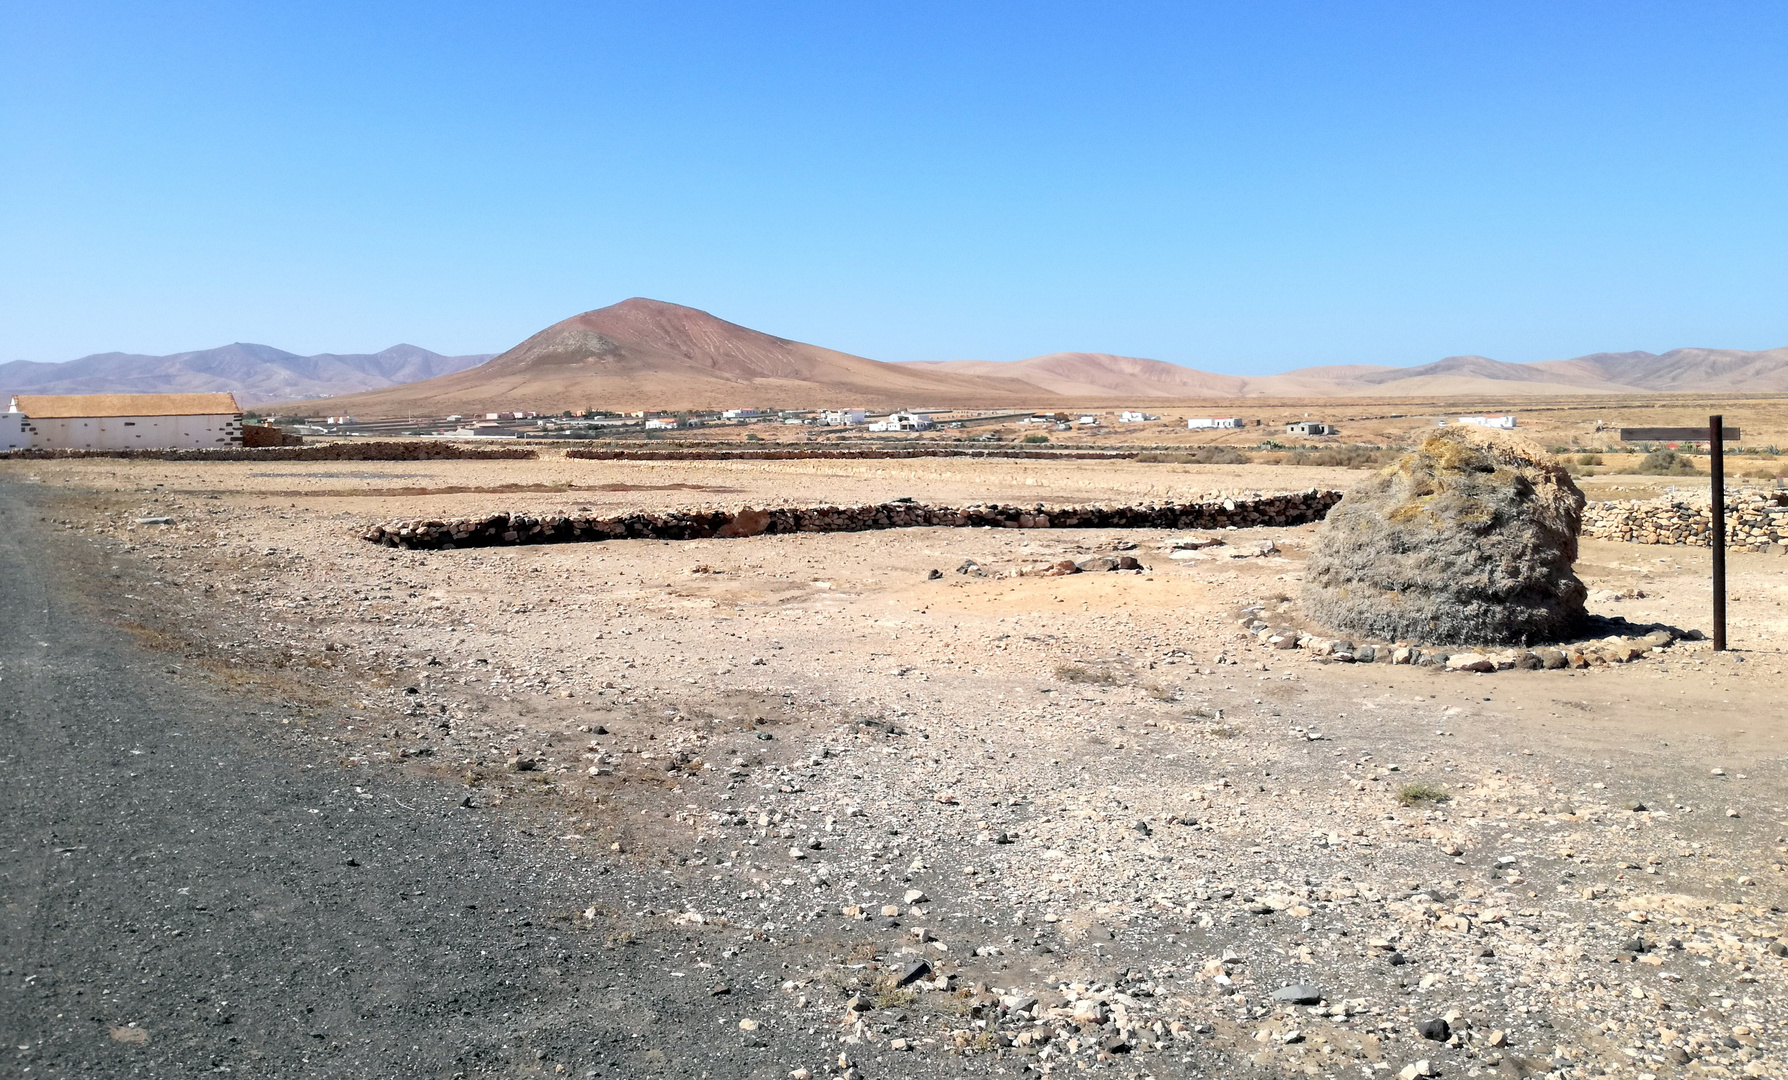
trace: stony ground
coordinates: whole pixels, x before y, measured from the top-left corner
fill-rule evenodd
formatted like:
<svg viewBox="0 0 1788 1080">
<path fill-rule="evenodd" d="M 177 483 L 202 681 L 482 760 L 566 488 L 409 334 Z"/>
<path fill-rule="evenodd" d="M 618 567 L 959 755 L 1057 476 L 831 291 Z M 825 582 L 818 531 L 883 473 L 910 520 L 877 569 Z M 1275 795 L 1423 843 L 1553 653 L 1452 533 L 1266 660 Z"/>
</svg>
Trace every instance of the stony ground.
<svg viewBox="0 0 1788 1080">
<path fill-rule="evenodd" d="M 625 887 L 587 907 L 588 922 L 687 932 L 694 951 L 634 956 L 665 980 L 767 987 L 766 1005 L 738 1017 L 718 991 L 701 1018 L 761 1053 L 763 1076 L 1113 1071 L 1114 1075 L 1788 1075 L 1783 1025 L 1784 776 L 1781 734 L 1783 560 L 1735 554 L 1732 654 L 1684 643 L 1626 666 L 1482 675 L 1327 662 L 1260 647 L 1235 620 L 1242 607 L 1295 595 L 1309 530 L 1257 530 L 1177 559 L 1170 534 L 956 529 L 427 553 L 384 550 L 353 539 L 370 520 L 444 513 L 883 499 L 1087 501 L 1345 485 L 1348 473 L 1105 464 L 1043 471 L 1024 463 L 746 466 L 545 462 L 264 468 L 68 462 L 5 466 L 45 491 L 49 518 L 112 574 L 93 601 L 185 677 L 283 703 L 257 735 L 356 777 L 416 776 L 462 797 L 464 811 L 551 838 L 567 863 L 607 867 Z M 1581 570 L 1602 613 L 1705 627 L 1705 552 L 1586 542 Z M 1120 551 L 1147 570 L 1039 576 L 1050 563 Z"/>
</svg>

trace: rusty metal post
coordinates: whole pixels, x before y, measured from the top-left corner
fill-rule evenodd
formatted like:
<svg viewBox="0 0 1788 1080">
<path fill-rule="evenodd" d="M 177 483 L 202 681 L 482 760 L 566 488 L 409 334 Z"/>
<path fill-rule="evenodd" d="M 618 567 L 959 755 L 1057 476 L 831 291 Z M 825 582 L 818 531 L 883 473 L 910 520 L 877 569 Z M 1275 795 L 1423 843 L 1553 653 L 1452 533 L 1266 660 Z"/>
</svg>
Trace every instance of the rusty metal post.
<svg viewBox="0 0 1788 1080">
<path fill-rule="evenodd" d="M 1724 432 L 1722 415 L 1712 415 L 1709 422 L 1711 487 L 1711 529 L 1713 613 L 1712 646 L 1714 651 L 1724 651 L 1726 647 L 1726 556 L 1723 451 Z"/>
</svg>

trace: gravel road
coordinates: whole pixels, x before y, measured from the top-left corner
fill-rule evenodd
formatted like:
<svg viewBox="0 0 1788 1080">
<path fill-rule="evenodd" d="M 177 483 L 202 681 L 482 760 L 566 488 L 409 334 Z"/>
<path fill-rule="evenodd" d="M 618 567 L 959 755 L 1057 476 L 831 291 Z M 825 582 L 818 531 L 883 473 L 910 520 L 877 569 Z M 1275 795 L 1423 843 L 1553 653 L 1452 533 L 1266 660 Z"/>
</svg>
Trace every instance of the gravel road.
<svg viewBox="0 0 1788 1080">
<path fill-rule="evenodd" d="M 652 887 L 550 855 L 542 841 L 458 804 L 464 794 L 392 774 L 354 786 L 337 767 L 249 742 L 241 733 L 258 712 L 273 724 L 278 703 L 209 695 L 172 680 L 153 659 L 59 588 L 28 492 L 0 486 L 0 583 L 8 616 L 0 625 L 0 784 L 4 858 L 0 863 L 0 1031 L 6 1039 L 0 1074 L 19 1077 L 178 1076 L 225 1073 L 248 1076 L 789 1076 L 791 1060 L 836 1064 L 837 1050 L 800 1031 L 741 1033 L 739 1024 L 778 984 L 743 972 L 721 980 L 694 954 L 724 947 L 715 930 L 704 937 L 581 914 L 618 910 L 649 895 Z M 777 971 L 779 944 L 745 935 L 729 947 Z"/>
</svg>

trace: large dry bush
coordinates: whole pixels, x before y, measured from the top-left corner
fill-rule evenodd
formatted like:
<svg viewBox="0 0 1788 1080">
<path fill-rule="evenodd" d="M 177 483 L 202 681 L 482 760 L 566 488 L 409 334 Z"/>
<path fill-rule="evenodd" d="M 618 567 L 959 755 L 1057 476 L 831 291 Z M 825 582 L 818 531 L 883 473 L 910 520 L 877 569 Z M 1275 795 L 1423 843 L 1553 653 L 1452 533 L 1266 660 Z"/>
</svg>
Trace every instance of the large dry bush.
<svg viewBox="0 0 1788 1080">
<path fill-rule="evenodd" d="M 1477 429 L 1453 428 L 1429 437 L 1421 446 L 1350 490 L 1321 527 L 1309 561 L 1301 603 L 1306 615 L 1332 628 L 1380 638 L 1442 644 L 1521 644 L 1556 639 L 1572 632 L 1584 616 L 1585 587 L 1573 572 L 1584 497 L 1567 474 L 1544 449 L 1520 437 Z"/>
</svg>

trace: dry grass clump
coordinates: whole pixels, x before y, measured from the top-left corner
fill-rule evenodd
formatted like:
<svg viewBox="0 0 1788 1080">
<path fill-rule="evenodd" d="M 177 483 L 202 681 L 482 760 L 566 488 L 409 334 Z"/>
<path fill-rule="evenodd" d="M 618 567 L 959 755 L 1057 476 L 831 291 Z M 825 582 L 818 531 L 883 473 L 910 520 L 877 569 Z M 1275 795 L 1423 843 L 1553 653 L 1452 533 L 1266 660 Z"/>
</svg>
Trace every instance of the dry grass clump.
<svg viewBox="0 0 1788 1080">
<path fill-rule="evenodd" d="M 1139 462 L 1191 464 L 1248 464 L 1253 460 L 1249 455 L 1229 447 L 1219 446 L 1205 446 L 1183 452 L 1146 452 L 1137 454 L 1135 460 Z"/>
<path fill-rule="evenodd" d="M 1284 462 L 1290 465 L 1328 467 L 1363 468 L 1380 463 L 1384 460 L 1382 452 L 1358 445 L 1344 445 L 1312 451 L 1295 451 Z"/>
<path fill-rule="evenodd" d="M 1451 428 L 1430 437 L 1418 448 L 1353 488 L 1323 523 L 1311 552 L 1301 601 L 1305 614 L 1330 627 L 1391 641 L 1408 640 L 1439 644 L 1517 644 L 1556 639 L 1572 632 L 1583 618 L 1586 590 L 1573 571 L 1584 498 L 1566 472 L 1546 451 L 1522 437 L 1470 428 Z"/>
<path fill-rule="evenodd" d="M 1438 804 L 1450 801 L 1452 797 L 1451 793 L 1440 787 L 1423 782 L 1404 784 L 1398 791 L 1397 799 L 1400 804 L 1407 807 L 1422 804 Z"/>
<path fill-rule="evenodd" d="M 1068 663 L 1059 665 L 1053 670 L 1056 677 L 1065 681 L 1078 684 L 1113 685 L 1117 683 L 1117 676 L 1108 669 L 1093 668 L 1080 664 Z"/>
</svg>

